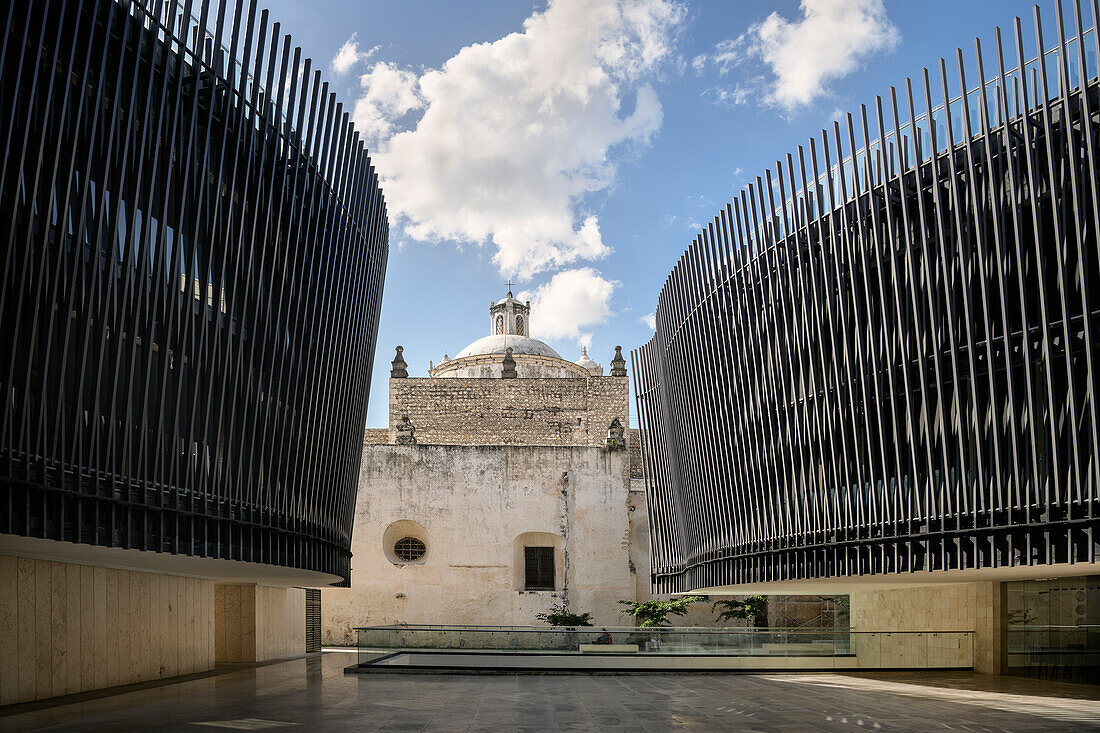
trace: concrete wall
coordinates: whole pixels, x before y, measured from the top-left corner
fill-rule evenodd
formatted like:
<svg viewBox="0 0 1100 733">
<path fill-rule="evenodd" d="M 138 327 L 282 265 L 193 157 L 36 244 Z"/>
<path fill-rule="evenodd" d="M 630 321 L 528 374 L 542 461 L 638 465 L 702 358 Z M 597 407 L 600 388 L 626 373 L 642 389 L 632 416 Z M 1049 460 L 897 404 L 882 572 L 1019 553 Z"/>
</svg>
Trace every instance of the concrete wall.
<svg viewBox="0 0 1100 733">
<path fill-rule="evenodd" d="M 999 674 L 1003 670 L 1002 584 L 995 582 L 976 582 L 851 592 L 851 626 L 853 630 L 876 631 L 974 631 L 973 665 L 976 672 Z"/>
<path fill-rule="evenodd" d="M 631 575 L 626 451 L 611 452 L 594 447 L 510 446 L 364 446 L 355 519 L 351 588 L 322 590 L 323 643 L 354 644 L 353 626 L 400 623 L 528 625 L 538 623 L 534 615 L 567 600 L 572 611 L 593 613 L 596 624 L 620 624 L 628 619 L 618 613 L 617 600 L 635 598 L 637 580 Z M 517 591 L 516 537 L 535 532 L 559 537 L 562 554 L 558 591 Z M 397 564 L 388 558 L 383 538 L 389 525 L 403 520 L 423 527 L 427 553 L 419 563 Z"/>
<path fill-rule="evenodd" d="M 169 575 L 0 555 L 0 706 L 208 670 L 214 667 L 213 581 Z"/>
<path fill-rule="evenodd" d="M 629 424 L 627 377 L 606 377 L 584 378 L 506 379 L 448 378 L 403 378 L 390 380 L 389 422 L 392 442 L 395 435 L 393 429 L 404 413 L 408 415 L 419 444 L 478 445 L 561 445 L 602 447 L 605 443 L 609 425 L 616 416 L 624 426 Z"/>
<path fill-rule="evenodd" d="M 298 588 L 279 588 L 257 585 L 217 584 L 215 588 L 215 612 L 217 620 L 215 636 L 215 661 L 220 662 L 254 662 L 298 656 L 305 653 L 305 590 Z"/>
</svg>

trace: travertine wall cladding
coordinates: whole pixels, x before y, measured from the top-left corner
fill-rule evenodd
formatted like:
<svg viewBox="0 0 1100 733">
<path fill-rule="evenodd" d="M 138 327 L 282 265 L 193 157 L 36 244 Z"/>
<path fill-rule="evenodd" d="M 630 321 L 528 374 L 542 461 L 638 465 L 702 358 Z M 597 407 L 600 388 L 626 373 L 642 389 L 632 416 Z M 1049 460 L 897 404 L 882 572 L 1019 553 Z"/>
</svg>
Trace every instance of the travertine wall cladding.
<svg viewBox="0 0 1100 733">
<path fill-rule="evenodd" d="M 1002 665 L 1001 584 L 996 582 L 973 582 L 854 592 L 850 593 L 850 617 L 852 630 L 876 631 L 974 631 L 973 664 L 975 671 L 990 674 L 1000 674 Z"/>
<path fill-rule="evenodd" d="M 250 584 L 218 584 L 215 588 L 215 610 L 217 619 L 215 641 L 215 657 L 217 662 L 254 662 L 298 656 L 305 654 L 305 589 L 261 586 Z"/>
<path fill-rule="evenodd" d="M 482 445 L 523 445 L 604 446 L 611 420 L 617 416 L 625 427 L 629 418 L 627 377 L 606 377 L 581 378 L 511 379 L 447 378 L 406 378 L 390 380 L 389 423 L 393 442 L 394 426 L 404 413 L 408 415 L 419 444 Z"/>
<path fill-rule="evenodd" d="M 213 582 L 201 579 L 0 555 L 0 706 L 209 670 L 214 667 L 214 639 Z"/>
</svg>

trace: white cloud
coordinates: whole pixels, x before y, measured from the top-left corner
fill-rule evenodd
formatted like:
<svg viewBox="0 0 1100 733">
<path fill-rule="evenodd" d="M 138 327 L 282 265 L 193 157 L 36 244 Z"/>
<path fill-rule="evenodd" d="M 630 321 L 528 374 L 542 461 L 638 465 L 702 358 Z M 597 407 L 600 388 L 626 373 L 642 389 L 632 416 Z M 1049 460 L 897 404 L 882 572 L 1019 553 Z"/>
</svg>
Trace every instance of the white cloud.
<svg viewBox="0 0 1100 733">
<path fill-rule="evenodd" d="M 611 315 L 610 299 L 619 282 L 605 279 L 594 268 L 587 267 L 566 270 L 555 274 L 549 282 L 539 286 L 533 291 L 521 292 L 517 298 L 532 301 L 531 331 L 533 336 L 547 338 L 567 338 L 576 339 L 580 345 L 590 345 L 592 333 L 582 331 L 587 327 L 606 322 Z"/>
<path fill-rule="evenodd" d="M 602 237 L 597 216 L 587 207 L 586 196 L 612 186 L 623 151 L 647 143 L 662 123 L 662 106 L 649 82 L 662 65 L 675 59 L 675 37 L 686 11 L 672 0 L 552 0 L 545 10 L 527 17 L 522 30 L 495 41 L 466 46 L 440 67 L 420 72 L 379 64 L 363 80 L 364 95 L 356 106 L 356 119 L 372 143 L 391 212 L 410 237 L 423 241 L 449 240 L 495 246 L 494 262 L 503 273 L 525 279 L 543 271 L 605 256 L 610 250 Z"/>
<path fill-rule="evenodd" d="M 853 73 L 871 55 L 895 49 L 900 40 L 899 32 L 886 15 L 884 0 L 800 0 L 801 17 L 792 21 L 775 12 L 737 38 L 724 40 L 716 44 L 714 52 L 695 67 L 700 68 L 711 62 L 723 76 L 734 68 L 753 60 L 768 68 L 766 77 L 755 76 L 731 89 L 712 88 L 705 92 L 717 105 L 746 104 L 757 98 L 790 112 L 807 105 L 828 93 L 827 83 Z"/>
<path fill-rule="evenodd" d="M 752 51 L 770 67 L 775 77 L 768 100 L 790 111 L 808 104 L 825 92 L 826 82 L 852 73 L 869 56 L 879 52 L 893 50 L 901 38 L 897 30 L 887 17 L 883 0 L 801 0 L 802 18 L 792 22 L 774 12 L 748 32 L 753 36 Z"/>
<path fill-rule="evenodd" d="M 656 326 L 655 311 L 640 317 L 639 320 L 642 324 L 646 325 L 650 330 L 655 330 Z"/>
<path fill-rule="evenodd" d="M 419 92 L 419 79 L 415 72 L 400 69 L 391 63 L 379 62 L 359 79 L 364 92 L 356 101 L 353 111 L 353 121 L 367 140 L 382 140 L 392 135 L 397 122 L 408 113 L 422 109 L 424 104 Z"/>
<path fill-rule="evenodd" d="M 330 68 L 334 76 L 338 76 L 350 70 L 353 66 L 370 58 L 380 47 L 376 46 L 364 52 L 358 50 L 357 34 L 353 33 L 337 52 L 330 64 Z"/>
<path fill-rule="evenodd" d="M 729 107 L 746 104 L 755 99 L 759 99 L 763 95 L 749 86 L 741 85 L 730 87 L 721 87 L 715 86 L 704 90 L 701 96 L 708 99 L 715 105 Z"/>
<path fill-rule="evenodd" d="M 742 53 L 741 49 L 745 39 L 745 35 L 736 39 L 729 39 L 719 42 L 715 47 L 715 53 L 713 57 L 713 61 L 721 74 L 727 74 L 742 58 Z"/>
</svg>

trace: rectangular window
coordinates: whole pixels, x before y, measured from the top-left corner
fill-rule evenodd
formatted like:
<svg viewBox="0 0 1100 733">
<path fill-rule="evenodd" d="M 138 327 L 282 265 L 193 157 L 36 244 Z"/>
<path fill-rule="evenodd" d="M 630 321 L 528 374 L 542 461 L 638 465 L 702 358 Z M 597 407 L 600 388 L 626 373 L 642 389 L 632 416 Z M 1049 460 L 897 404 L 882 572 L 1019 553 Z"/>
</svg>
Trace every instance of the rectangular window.
<svg viewBox="0 0 1100 733">
<path fill-rule="evenodd" d="M 525 573 L 525 590 L 555 590 L 554 565 L 554 547 L 524 547 Z"/>
</svg>

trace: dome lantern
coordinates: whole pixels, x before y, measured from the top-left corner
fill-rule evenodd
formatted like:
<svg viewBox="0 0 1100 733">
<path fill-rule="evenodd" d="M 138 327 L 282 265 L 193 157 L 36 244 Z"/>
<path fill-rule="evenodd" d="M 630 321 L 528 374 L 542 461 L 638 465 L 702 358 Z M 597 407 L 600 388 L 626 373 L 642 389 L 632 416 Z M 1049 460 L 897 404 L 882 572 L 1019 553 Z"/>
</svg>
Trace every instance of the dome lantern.
<svg viewBox="0 0 1100 733">
<path fill-rule="evenodd" d="M 506 297 L 490 305 L 490 334 L 495 336 L 506 335 L 529 336 L 530 301 L 522 302 L 514 298 L 511 288 L 513 283 L 509 282 Z"/>
</svg>

